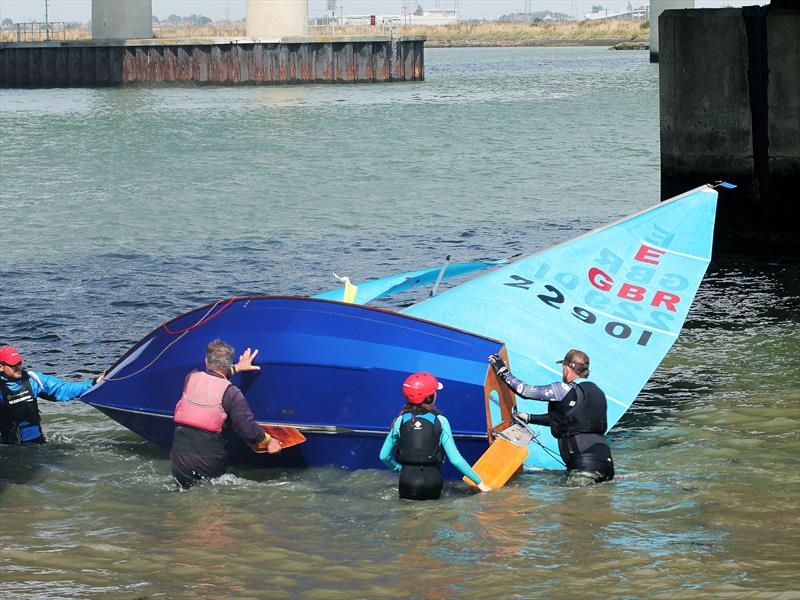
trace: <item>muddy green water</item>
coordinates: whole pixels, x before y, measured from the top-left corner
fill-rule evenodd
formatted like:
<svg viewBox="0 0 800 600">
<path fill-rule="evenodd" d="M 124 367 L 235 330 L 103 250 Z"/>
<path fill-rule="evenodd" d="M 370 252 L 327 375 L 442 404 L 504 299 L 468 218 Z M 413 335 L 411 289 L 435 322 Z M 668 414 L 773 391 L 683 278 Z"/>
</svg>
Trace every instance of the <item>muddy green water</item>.
<svg viewBox="0 0 800 600">
<path fill-rule="evenodd" d="M 0 342 L 17 345 L 33 368 L 77 380 L 106 367 L 154 326 L 194 307 L 236 293 L 310 294 L 336 286 L 329 271 L 346 272 L 356 280 L 435 265 L 448 253 L 458 262 L 535 251 L 657 202 L 659 174 L 657 69 L 643 52 L 614 53 L 598 48 L 429 50 L 426 55 L 427 82 L 416 84 L 247 88 L 1 91 L 0 96 L 0 272 Z M 565 489 L 557 472 L 527 473 L 502 490 L 478 496 L 451 482 L 438 503 L 398 502 L 395 477 L 387 471 L 344 472 L 335 467 L 285 472 L 236 467 L 216 482 L 182 494 L 173 491 L 167 455 L 82 403 L 42 404 L 48 445 L 30 448 L 0 447 L 0 598 L 704 598 L 800 598 L 800 391 L 800 260 L 727 256 L 713 262 L 680 339 L 611 438 L 619 477 L 592 489 Z M 389 308 L 415 299 L 409 296 L 387 301 Z"/>
</svg>

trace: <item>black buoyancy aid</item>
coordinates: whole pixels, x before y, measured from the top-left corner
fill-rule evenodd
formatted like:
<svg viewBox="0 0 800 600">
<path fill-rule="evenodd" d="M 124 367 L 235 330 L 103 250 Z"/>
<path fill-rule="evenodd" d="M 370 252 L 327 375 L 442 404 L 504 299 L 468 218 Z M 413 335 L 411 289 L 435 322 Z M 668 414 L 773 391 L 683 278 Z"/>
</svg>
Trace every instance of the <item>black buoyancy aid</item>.
<svg viewBox="0 0 800 600">
<path fill-rule="evenodd" d="M 9 444 L 19 444 L 25 442 L 38 440 L 43 437 L 40 425 L 41 419 L 38 406 L 37 398 L 34 394 L 30 381 L 30 374 L 23 370 L 20 382 L 21 388 L 15 391 L 11 391 L 6 381 L 0 381 L 0 390 L 4 399 L 0 407 L 0 436 L 2 436 L 2 443 Z"/>
<path fill-rule="evenodd" d="M 442 431 L 442 425 L 437 417 L 432 422 L 421 415 L 413 415 L 401 425 L 397 451 L 397 461 L 402 465 L 440 465 L 444 459 L 444 451 L 440 443 L 440 438 Z"/>
<path fill-rule="evenodd" d="M 548 402 L 548 415 L 550 422 L 552 435 L 556 438 L 562 438 L 584 433 L 605 434 L 607 427 L 607 403 L 605 394 L 599 387 L 589 381 L 575 385 L 560 402 Z"/>
</svg>

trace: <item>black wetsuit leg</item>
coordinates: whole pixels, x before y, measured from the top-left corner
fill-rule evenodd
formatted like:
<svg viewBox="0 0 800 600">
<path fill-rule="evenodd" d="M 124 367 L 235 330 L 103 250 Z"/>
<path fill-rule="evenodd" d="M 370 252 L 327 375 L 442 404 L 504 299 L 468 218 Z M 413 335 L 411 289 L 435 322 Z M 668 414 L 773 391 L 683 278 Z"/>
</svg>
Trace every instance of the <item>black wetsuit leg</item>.
<svg viewBox="0 0 800 600">
<path fill-rule="evenodd" d="M 400 474 L 399 483 L 399 498 L 415 500 L 430 500 L 440 498 L 442 490 L 443 483 L 440 469 L 438 465 L 404 465 Z"/>
<path fill-rule="evenodd" d="M 559 448 L 567 468 L 566 484 L 570 486 L 580 486 L 612 480 L 614 476 L 614 466 L 610 448 L 602 436 L 595 434 L 580 434 L 570 438 L 563 438 L 559 440 Z"/>
<path fill-rule="evenodd" d="M 579 486 L 612 480 L 614 476 L 614 468 L 609 447 L 605 444 L 595 444 L 585 451 L 575 455 L 568 465 L 567 484 Z"/>
<path fill-rule="evenodd" d="M 211 457 L 207 457 L 192 453 L 176 451 L 171 451 L 172 474 L 176 482 L 184 489 L 190 489 L 199 479 L 219 477 L 227 471 L 227 461 L 223 459 Z"/>
<path fill-rule="evenodd" d="M 175 479 L 182 488 L 189 489 L 198 479 L 219 477 L 227 471 L 227 454 L 225 438 L 222 434 L 182 425 L 176 425 L 170 454 L 172 466 L 172 472 Z"/>
</svg>

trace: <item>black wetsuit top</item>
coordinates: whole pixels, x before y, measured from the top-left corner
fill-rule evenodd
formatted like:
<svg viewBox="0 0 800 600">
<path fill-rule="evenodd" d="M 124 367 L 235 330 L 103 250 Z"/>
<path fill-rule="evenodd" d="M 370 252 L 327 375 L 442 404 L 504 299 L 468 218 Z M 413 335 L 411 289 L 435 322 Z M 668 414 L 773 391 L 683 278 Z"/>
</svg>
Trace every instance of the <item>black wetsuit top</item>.
<svg viewBox="0 0 800 600">
<path fill-rule="evenodd" d="M 605 396 L 600 388 L 588 382 L 582 384 L 557 382 L 541 386 L 535 386 L 524 383 L 507 371 L 500 377 L 518 396 L 529 399 L 548 402 L 548 413 L 541 415 L 528 415 L 528 423 L 549 426 L 558 443 L 560 456 L 568 470 L 572 470 L 598 473 L 598 481 L 613 479 L 614 469 L 609 445 L 604 435 L 606 427 L 605 417 L 606 407 Z M 573 411 L 562 403 L 574 404 L 576 410 Z"/>
</svg>

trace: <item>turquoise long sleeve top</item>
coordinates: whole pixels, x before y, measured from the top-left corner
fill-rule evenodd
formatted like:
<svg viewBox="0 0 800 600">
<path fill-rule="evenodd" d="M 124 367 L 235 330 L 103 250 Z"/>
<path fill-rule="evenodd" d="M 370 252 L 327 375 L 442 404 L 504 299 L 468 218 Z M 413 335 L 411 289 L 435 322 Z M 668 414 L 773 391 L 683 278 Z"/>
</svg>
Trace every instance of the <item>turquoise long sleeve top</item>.
<svg viewBox="0 0 800 600">
<path fill-rule="evenodd" d="M 442 430 L 439 441 L 444 450 L 447 457 L 454 466 L 477 485 L 481 483 L 481 479 L 474 471 L 462 456 L 456 446 L 454 441 L 450 424 L 446 417 L 438 415 Z M 410 413 L 396 417 L 392 427 L 385 440 L 380 452 L 380 458 L 388 468 L 398 472 L 403 468 L 394 458 L 393 451 L 400 437 L 400 428 L 406 415 Z M 435 415 L 428 413 L 427 417 L 434 417 Z"/>
</svg>

